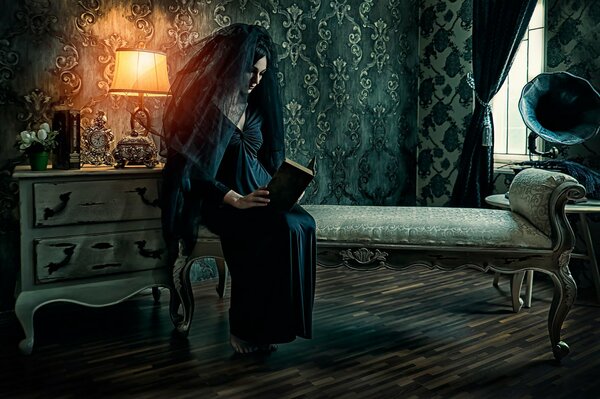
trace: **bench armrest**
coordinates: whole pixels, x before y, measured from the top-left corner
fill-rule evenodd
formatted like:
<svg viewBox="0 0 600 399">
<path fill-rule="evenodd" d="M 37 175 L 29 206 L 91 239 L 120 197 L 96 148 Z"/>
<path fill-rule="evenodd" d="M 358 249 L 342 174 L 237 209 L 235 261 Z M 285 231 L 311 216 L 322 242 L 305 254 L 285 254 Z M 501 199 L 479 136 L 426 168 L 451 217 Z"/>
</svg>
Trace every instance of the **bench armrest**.
<svg viewBox="0 0 600 399">
<path fill-rule="evenodd" d="M 560 242 L 569 246 L 573 244 L 564 241 L 574 241 L 572 230 L 566 218 L 564 209 L 568 200 L 581 199 L 585 194 L 585 188 L 578 183 L 576 179 L 568 175 L 558 172 L 534 168 L 529 168 L 518 173 L 513 180 L 509 189 L 509 195 L 511 211 L 515 212 L 524 217 L 537 228 L 552 239 L 555 244 Z"/>
</svg>

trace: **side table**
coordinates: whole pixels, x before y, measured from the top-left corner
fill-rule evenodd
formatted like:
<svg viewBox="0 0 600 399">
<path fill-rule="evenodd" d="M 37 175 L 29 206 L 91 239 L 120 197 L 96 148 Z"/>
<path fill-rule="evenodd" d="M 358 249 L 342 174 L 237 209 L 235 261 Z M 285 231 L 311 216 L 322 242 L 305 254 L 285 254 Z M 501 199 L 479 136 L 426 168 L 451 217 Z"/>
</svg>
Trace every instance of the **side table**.
<svg viewBox="0 0 600 399">
<path fill-rule="evenodd" d="M 147 288 L 154 288 L 155 300 L 158 292 L 157 287 L 167 287 L 173 293 L 172 273 L 167 263 L 166 245 L 163 241 L 158 203 L 161 169 L 134 165 L 119 170 L 107 165 L 70 170 L 50 170 L 37 172 L 18 167 L 12 177 L 18 181 L 20 202 L 20 272 L 17 284 L 15 313 L 24 330 L 25 338 L 19 345 L 22 353 L 30 354 L 34 343 L 34 313 L 41 307 L 49 303 L 60 301 L 95 307 L 111 305 L 122 301 Z"/>
<path fill-rule="evenodd" d="M 581 259 L 588 262 L 591 268 L 592 276 L 598 303 L 600 300 L 600 273 L 593 245 L 587 217 L 587 214 L 600 213 L 600 200 L 594 200 L 590 199 L 584 202 L 574 203 L 568 203 L 565 208 L 566 214 L 574 214 L 578 215 L 579 221 L 579 230 L 585 246 L 585 253 L 572 253 L 571 257 L 575 259 Z M 486 203 L 499 208 L 510 208 L 510 203 L 508 198 L 503 194 L 495 194 L 485 198 Z M 530 302 L 531 291 L 528 294 Z M 529 274 L 527 279 L 531 278 Z"/>
</svg>

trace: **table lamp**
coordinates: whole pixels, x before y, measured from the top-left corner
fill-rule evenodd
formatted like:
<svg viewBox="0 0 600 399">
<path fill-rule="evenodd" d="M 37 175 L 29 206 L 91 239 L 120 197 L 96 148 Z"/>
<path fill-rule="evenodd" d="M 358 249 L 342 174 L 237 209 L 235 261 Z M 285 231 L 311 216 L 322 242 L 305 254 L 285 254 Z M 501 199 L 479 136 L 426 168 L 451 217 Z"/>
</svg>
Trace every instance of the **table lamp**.
<svg viewBox="0 0 600 399">
<path fill-rule="evenodd" d="M 143 49 L 121 48 L 116 50 L 115 68 L 112 83 L 108 93 L 131 96 L 138 96 L 139 102 L 131 116 L 130 122 L 131 128 L 130 133 L 118 142 L 113 153 L 116 168 L 121 168 L 128 164 L 142 164 L 150 168 L 154 167 L 157 163 L 157 149 L 153 141 L 148 135 L 151 130 L 151 120 L 149 111 L 144 105 L 144 96 L 167 96 L 170 87 L 167 70 L 166 54 L 162 52 Z"/>
</svg>

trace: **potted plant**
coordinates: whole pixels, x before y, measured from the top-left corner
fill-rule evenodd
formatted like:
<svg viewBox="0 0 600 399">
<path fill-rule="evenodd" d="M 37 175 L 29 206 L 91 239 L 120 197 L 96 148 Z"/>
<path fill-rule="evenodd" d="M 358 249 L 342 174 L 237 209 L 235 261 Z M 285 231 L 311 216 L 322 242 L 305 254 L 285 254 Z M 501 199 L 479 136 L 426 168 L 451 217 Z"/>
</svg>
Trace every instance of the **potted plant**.
<svg viewBox="0 0 600 399">
<path fill-rule="evenodd" d="M 17 137 L 17 144 L 20 150 L 28 156 L 32 170 L 46 170 L 48 161 L 49 152 L 57 146 L 57 131 L 52 131 L 48 123 L 42 123 L 37 131 L 35 130 L 23 130 Z"/>
</svg>

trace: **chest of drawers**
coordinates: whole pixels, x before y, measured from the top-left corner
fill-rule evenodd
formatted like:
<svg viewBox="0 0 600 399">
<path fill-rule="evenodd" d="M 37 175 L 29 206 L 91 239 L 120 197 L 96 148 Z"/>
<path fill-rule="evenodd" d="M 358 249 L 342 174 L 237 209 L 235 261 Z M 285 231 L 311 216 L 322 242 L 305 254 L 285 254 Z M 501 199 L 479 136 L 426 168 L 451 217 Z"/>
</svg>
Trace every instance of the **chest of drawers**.
<svg viewBox="0 0 600 399">
<path fill-rule="evenodd" d="M 149 287 L 172 287 L 172 278 L 167 266 L 166 248 L 162 237 L 158 199 L 161 170 L 132 166 L 124 169 L 115 169 L 111 167 L 89 167 L 78 170 L 51 170 L 40 172 L 17 169 L 13 176 L 19 184 L 20 248 L 21 267 L 17 285 L 15 311 L 25 333 L 25 338 L 20 344 L 21 352 L 30 353 L 34 342 L 33 317 L 36 310 L 47 303 L 65 301 L 90 306 L 104 306 L 120 302 Z"/>
</svg>

